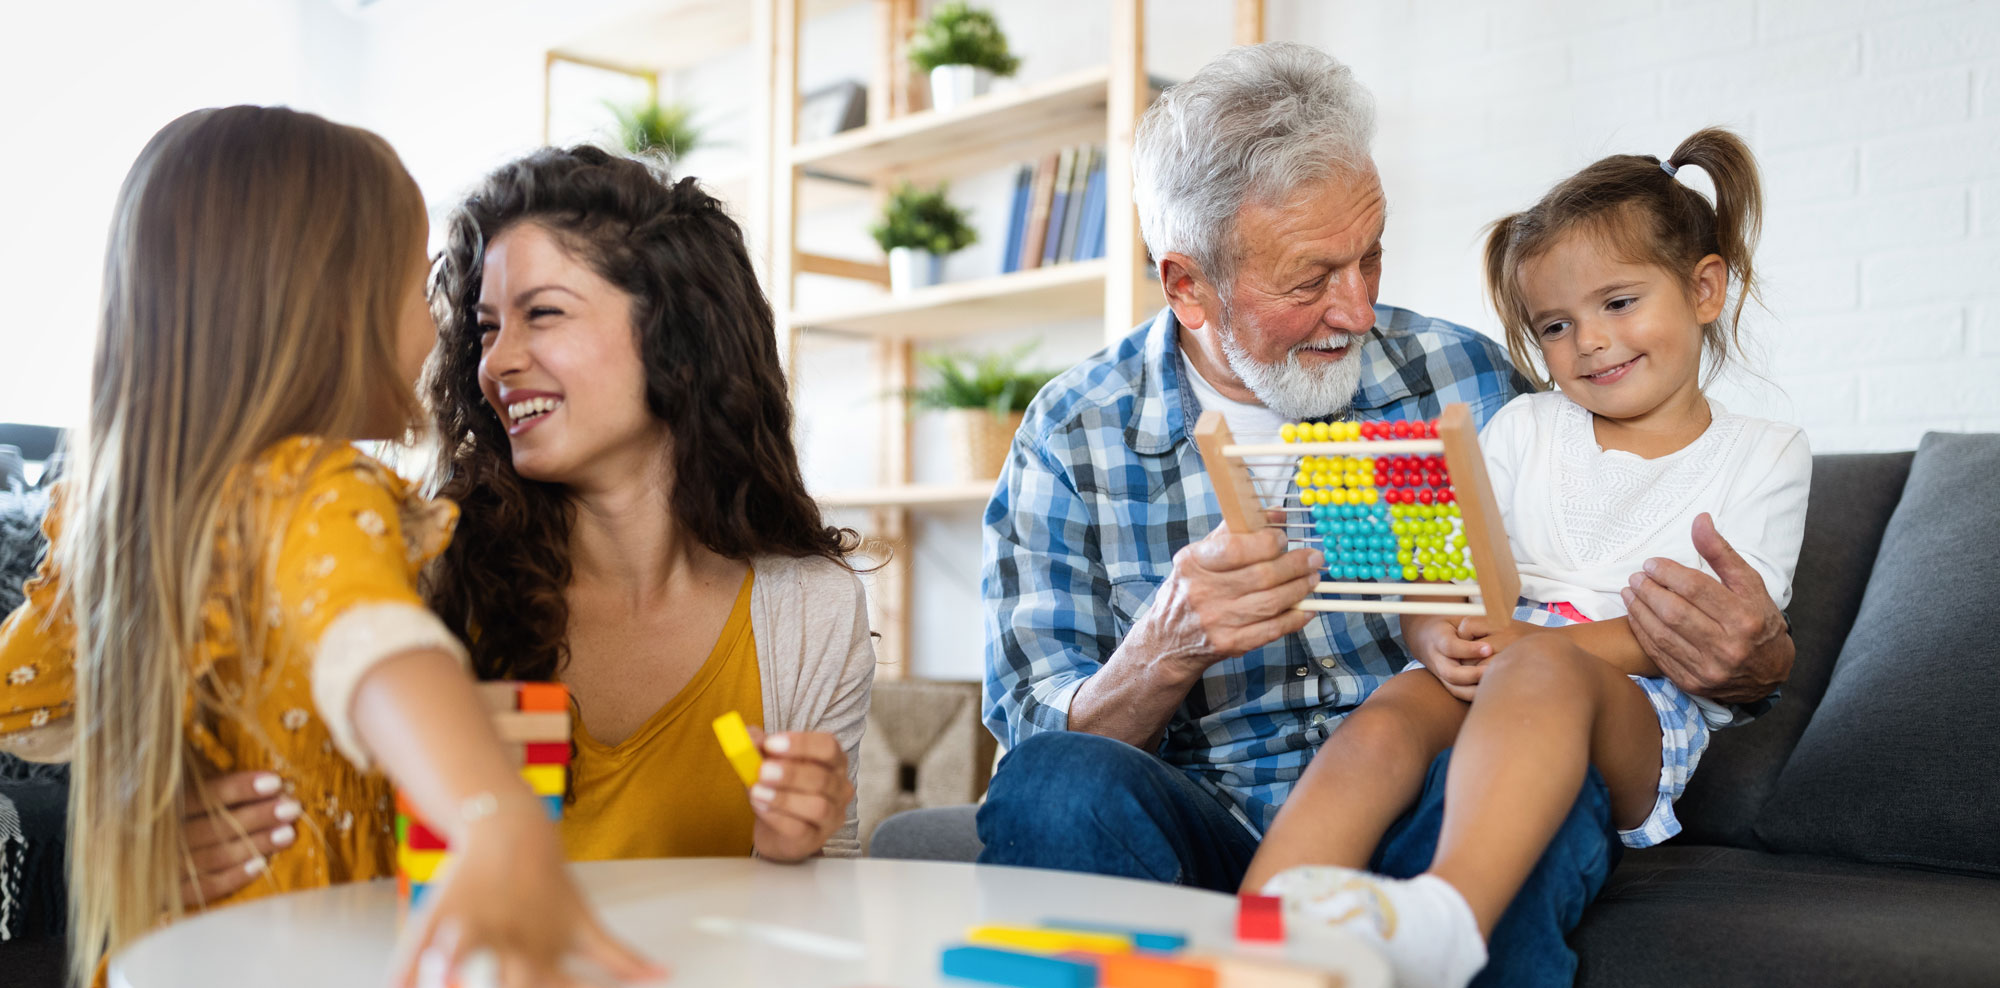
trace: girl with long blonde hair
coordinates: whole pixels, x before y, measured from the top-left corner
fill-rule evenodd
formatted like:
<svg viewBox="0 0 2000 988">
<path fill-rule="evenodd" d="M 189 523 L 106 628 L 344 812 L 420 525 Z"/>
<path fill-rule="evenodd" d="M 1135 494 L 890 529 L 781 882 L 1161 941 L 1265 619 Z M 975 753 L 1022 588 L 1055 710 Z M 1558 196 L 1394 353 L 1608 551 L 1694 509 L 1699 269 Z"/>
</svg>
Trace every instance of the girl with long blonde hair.
<svg viewBox="0 0 2000 988">
<path fill-rule="evenodd" d="M 402 981 L 435 938 L 456 958 L 481 947 L 495 951 L 507 982 L 559 983 L 562 957 L 580 951 L 627 979 L 658 972 L 604 933 L 564 873 L 556 831 L 510 765 L 465 671 L 464 648 L 420 602 L 416 573 L 449 539 L 456 508 L 420 498 L 352 442 L 403 437 L 419 419 L 412 386 L 435 333 L 424 297 L 426 220 L 422 197 L 392 150 L 376 135 L 287 109 L 238 107 L 194 112 L 167 124 L 142 151 L 122 187 L 110 234 L 87 429 L 46 525 L 53 547 L 24 604 L 0 629 L 0 745 L 25 748 L 72 730 L 72 977 L 90 979 L 106 958 L 182 911 L 183 880 L 203 869 L 188 845 L 182 798 L 219 773 L 262 770 L 284 777 L 297 804 L 297 847 L 262 864 L 257 880 L 207 907 L 285 891 L 393 875 L 392 781 L 454 844 L 458 862 L 408 928 Z"/>
</svg>

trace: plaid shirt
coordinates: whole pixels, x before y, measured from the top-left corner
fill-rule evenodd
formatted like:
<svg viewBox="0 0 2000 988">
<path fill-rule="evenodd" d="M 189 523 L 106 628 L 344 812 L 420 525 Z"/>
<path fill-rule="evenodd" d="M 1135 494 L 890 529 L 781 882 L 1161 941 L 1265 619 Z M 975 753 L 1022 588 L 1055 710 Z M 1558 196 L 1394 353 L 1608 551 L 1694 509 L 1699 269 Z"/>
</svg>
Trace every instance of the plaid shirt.
<svg viewBox="0 0 2000 988">
<path fill-rule="evenodd" d="M 1039 732 L 1067 729 L 1070 705 L 1080 684 L 1103 665 L 1150 604 L 1177 551 L 1223 524 L 1214 490 L 1190 433 L 1201 409 L 1183 383 L 1177 320 L 1165 309 L 1153 321 L 1053 380 L 1030 406 L 985 517 L 982 593 L 986 604 L 985 723 L 1010 747 Z M 1251 832 L 1261 834 L 1337 721 L 1407 663 L 1393 616 L 1327 614 L 1298 633 L 1210 667 L 1174 713 L 1157 754 L 1218 797 Z M 1376 325 L 1363 343 L 1361 381 L 1350 411 L 1356 418 L 1384 420 L 1435 418 L 1446 404 L 1466 402 L 1480 427 L 1512 397 L 1530 389 L 1497 343 L 1465 327 L 1379 305 Z"/>
</svg>

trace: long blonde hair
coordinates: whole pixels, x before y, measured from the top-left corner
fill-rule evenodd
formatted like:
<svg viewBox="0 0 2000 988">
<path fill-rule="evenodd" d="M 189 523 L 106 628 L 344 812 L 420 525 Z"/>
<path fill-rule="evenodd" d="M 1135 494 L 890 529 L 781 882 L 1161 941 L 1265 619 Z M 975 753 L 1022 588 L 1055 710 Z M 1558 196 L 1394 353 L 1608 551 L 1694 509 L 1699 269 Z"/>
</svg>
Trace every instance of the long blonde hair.
<svg viewBox="0 0 2000 988">
<path fill-rule="evenodd" d="M 206 773 L 186 742 L 188 719 L 239 717 L 255 700 L 255 682 L 223 684 L 193 673 L 206 618 L 202 607 L 218 567 L 242 567 L 228 610 L 249 670 L 262 668 L 258 591 L 263 539 L 256 513 L 231 498 L 233 477 L 275 441 L 298 433 L 354 439 L 380 428 L 391 410 L 412 422 L 420 411 L 396 364 L 398 315 L 419 263 L 424 216 L 421 194 L 387 143 L 371 133 L 282 108 L 232 107 L 187 113 L 160 130 L 139 155 L 122 186 L 109 235 L 88 425 L 64 498 L 64 532 L 57 550 L 76 626 L 77 724 L 71 794 L 72 979 L 89 980 L 101 959 L 180 911 L 179 881 L 194 875 L 182 828 L 182 791 Z"/>
</svg>

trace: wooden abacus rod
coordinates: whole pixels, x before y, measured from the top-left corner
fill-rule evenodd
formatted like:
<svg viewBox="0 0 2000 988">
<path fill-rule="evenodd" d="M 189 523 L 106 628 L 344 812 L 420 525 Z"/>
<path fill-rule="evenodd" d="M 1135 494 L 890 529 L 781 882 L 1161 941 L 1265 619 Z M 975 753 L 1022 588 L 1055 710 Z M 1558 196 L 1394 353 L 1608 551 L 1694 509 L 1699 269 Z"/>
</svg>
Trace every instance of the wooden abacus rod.
<svg viewBox="0 0 2000 988">
<path fill-rule="evenodd" d="M 1221 452 L 1223 456 L 1238 459 L 1251 456 L 1360 455 L 1384 455 L 1418 453 L 1443 453 L 1445 447 L 1442 439 L 1407 439 L 1403 440 L 1368 440 L 1224 445 Z"/>
<path fill-rule="evenodd" d="M 1297 609 L 1324 612 L 1418 614 L 1456 616 L 1479 616 L 1487 613 L 1481 604 L 1460 603 L 1365 600 L 1333 600 L 1307 599 L 1296 605 Z"/>
<path fill-rule="evenodd" d="M 1418 596 L 1453 596 L 1457 597 L 1476 596 L 1479 588 L 1473 585 L 1442 583 L 1380 582 L 1320 582 L 1313 587 L 1315 593 Z"/>
</svg>

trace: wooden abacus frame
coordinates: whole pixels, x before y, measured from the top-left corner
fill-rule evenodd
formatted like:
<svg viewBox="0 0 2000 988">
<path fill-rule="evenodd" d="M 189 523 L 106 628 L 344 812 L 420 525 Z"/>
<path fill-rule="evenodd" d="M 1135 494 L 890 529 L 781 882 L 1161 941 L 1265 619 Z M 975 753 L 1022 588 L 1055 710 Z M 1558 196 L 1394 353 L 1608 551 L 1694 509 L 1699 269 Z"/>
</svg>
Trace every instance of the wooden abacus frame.
<svg viewBox="0 0 2000 988">
<path fill-rule="evenodd" d="M 1498 625 L 1511 620 L 1520 589 L 1520 579 L 1486 472 L 1468 405 L 1460 403 L 1447 406 L 1438 420 L 1437 438 L 1250 443 L 1237 443 L 1219 411 L 1204 411 L 1193 434 L 1217 493 L 1227 530 L 1250 534 L 1271 527 L 1265 513 L 1270 508 L 1258 494 L 1245 458 L 1443 454 L 1477 578 L 1469 584 L 1445 582 L 1319 581 L 1313 593 L 1370 597 L 1362 600 L 1309 597 L 1296 608 L 1311 611 L 1484 616 Z M 1480 602 L 1449 600 L 1406 600 L 1393 597 L 1471 597 Z"/>
</svg>

